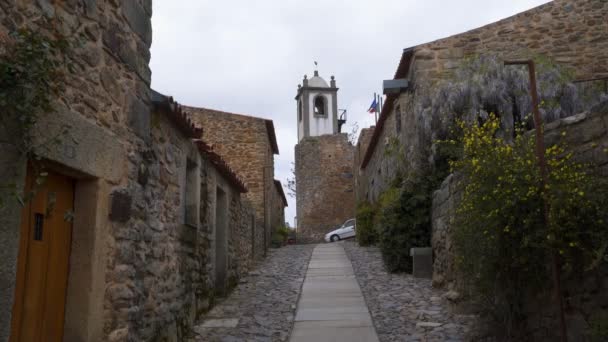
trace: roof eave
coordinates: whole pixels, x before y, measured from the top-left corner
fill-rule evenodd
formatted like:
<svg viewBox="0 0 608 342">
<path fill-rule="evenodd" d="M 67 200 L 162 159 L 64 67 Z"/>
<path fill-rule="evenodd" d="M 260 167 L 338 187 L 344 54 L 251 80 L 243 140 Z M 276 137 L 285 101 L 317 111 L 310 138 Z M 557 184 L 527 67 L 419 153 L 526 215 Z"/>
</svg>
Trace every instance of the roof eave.
<svg viewBox="0 0 608 342">
<path fill-rule="evenodd" d="M 279 155 L 279 150 L 274 127 L 273 121 L 271 120 L 266 119 L 265 122 L 267 132 L 271 146 L 272 150 L 274 154 Z"/>
<path fill-rule="evenodd" d="M 387 96 L 386 102 L 382 109 L 377 123 L 369 143 L 363 160 L 360 167 L 361 169 L 365 169 L 372 157 L 379 138 L 388 115 L 389 115 L 393 108 L 393 102 L 400 94 L 392 94 Z M 412 59 L 414 51 L 414 47 L 410 47 L 403 50 L 403 51 L 397 70 L 394 76 L 394 79 L 407 78 L 409 74 Z"/>
</svg>

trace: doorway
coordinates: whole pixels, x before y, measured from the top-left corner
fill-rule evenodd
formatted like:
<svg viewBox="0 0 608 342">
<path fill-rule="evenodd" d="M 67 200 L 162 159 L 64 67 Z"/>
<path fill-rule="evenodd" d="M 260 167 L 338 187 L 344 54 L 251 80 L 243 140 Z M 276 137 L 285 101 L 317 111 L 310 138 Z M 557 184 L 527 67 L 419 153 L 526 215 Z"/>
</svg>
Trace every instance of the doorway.
<svg viewBox="0 0 608 342">
<path fill-rule="evenodd" d="M 44 183 L 36 188 L 35 195 L 27 202 L 22 210 L 20 233 L 20 241 L 14 302 L 12 316 L 11 342 L 58 342 L 63 340 L 66 295 L 68 281 L 70 250 L 72 235 L 72 215 L 74 204 L 74 179 L 49 171 Z M 33 190 L 36 183 L 36 173 L 28 167 L 26 182 L 26 194 Z"/>
<path fill-rule="evenodd" d="M 218 290 L 223 293 L 226 288 L 227 264 L 227 247 L 228 211 L 227 193 L 218 187 L 216 194 L 215 231 L 215 285 Z"/>
</svg>

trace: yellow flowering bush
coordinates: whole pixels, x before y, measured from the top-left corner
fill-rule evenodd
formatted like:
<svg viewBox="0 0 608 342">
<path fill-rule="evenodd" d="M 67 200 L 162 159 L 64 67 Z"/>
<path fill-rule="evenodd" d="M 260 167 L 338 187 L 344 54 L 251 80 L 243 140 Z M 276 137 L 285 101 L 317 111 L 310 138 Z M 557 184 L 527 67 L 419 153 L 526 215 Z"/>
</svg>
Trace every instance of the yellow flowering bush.
<svg viewBox="0 0 608 342">
<path fill-rule="evenodd" d="M 549 257 L 555 253 L 560 256 L 560 265 L 565 273 L 582 271 L 598 266 L 605 256 L 608 239 L 606 188 L 602 178 L 594 175 L 590 166 L 574 162 L 572 153 L 568 153 L 564 147 L 558 145 L 545 148 L 549 179 L 543 189 L 535 148 L 534 135 L 516 129 L 513 140 L 505 140 L 504 134 L 499 134 L 500 120 L 493 114 L 481 125 L 458 124 L 462 130 L 461 142 L 443 142 L 462 145 L 462 158 L 451 162 L 452 169 L 461 175 L 461 200 L 456 212 L 454 227 L 458 269 L 464 276 L 469 293 L 496 323 L 505 330 L 502 334 L 515 337 L 514 333 L 524 331 L 519 324 L 524 323 L 523 302 L 525 296 L 551 282 Z M 544 222 L 543 207 L 544 199 L 548 204 L 549 222 Z"/>
</svg>

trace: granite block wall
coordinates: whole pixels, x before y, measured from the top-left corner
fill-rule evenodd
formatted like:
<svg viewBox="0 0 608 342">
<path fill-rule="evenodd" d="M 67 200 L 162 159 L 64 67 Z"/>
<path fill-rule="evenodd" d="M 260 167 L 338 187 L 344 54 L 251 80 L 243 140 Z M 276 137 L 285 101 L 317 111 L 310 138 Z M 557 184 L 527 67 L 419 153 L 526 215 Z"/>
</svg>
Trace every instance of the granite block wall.
<svg viewBox="0 0 608 342">
<path fill-rule="evenodd" d="M 297 209 L 297 238 L 299 243 L 319 242 L 323 240 L 324 235 L 355 216 L 355 204 L 354 179 L 352 167 L 354 158 L 354 147 L 349 143 L 346 133 L 305 138 L 296 145 L 295 154 L 296 193 Z"/>
</svg>

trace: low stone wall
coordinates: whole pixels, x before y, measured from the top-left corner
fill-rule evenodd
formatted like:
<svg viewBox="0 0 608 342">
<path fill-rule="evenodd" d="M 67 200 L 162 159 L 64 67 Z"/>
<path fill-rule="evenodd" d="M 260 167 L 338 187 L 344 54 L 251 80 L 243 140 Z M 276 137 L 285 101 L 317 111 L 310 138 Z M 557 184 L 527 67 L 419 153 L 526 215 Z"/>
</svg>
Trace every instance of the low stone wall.
<svg viewBox="0 0 608 342">
<path fill-rule="evenodd" d="M 608 147 L 608 102 L 592 111 L 547 124 L 545 132 L 547 146 L 551 146 L 563 138 L 566 145 L 573 151 L 575 161 L 583 163 L 587 163 L 598 166 L 601 174 L 608 175 L 608 153 L 605 152 Z M 444 181 L 441 186 L 433 195 L 432 222 L 432 244 L 434 256 L 433 271 L 433 285 L 450 291 L 450 297 L 458 299 L 459 279 L 455 266 L 454 245 L 452 239 L 453 219 L 461 193 L 457 175 L 450 175 Z M 564 288 L 564 297 L 566 301 L 569 323 L 573 340 L 581 340 L 591 317 L 596 311 L 608 309 L 608 269 L 605 265 L 599 269 L 585 275 L 582 279 L 565 279 Z M 545 304 L 554 302 L 551 296 L 552 290 L 549 284 L 543 298 L 530 298 L 528 311 L 530 333 L 534 336 L 533 340 L 547 340 L 553 338 L 557 330 L 554 306 Z M 565 137 L 562 136 L 562 131 L 566 133 Z"/>
</svg>

